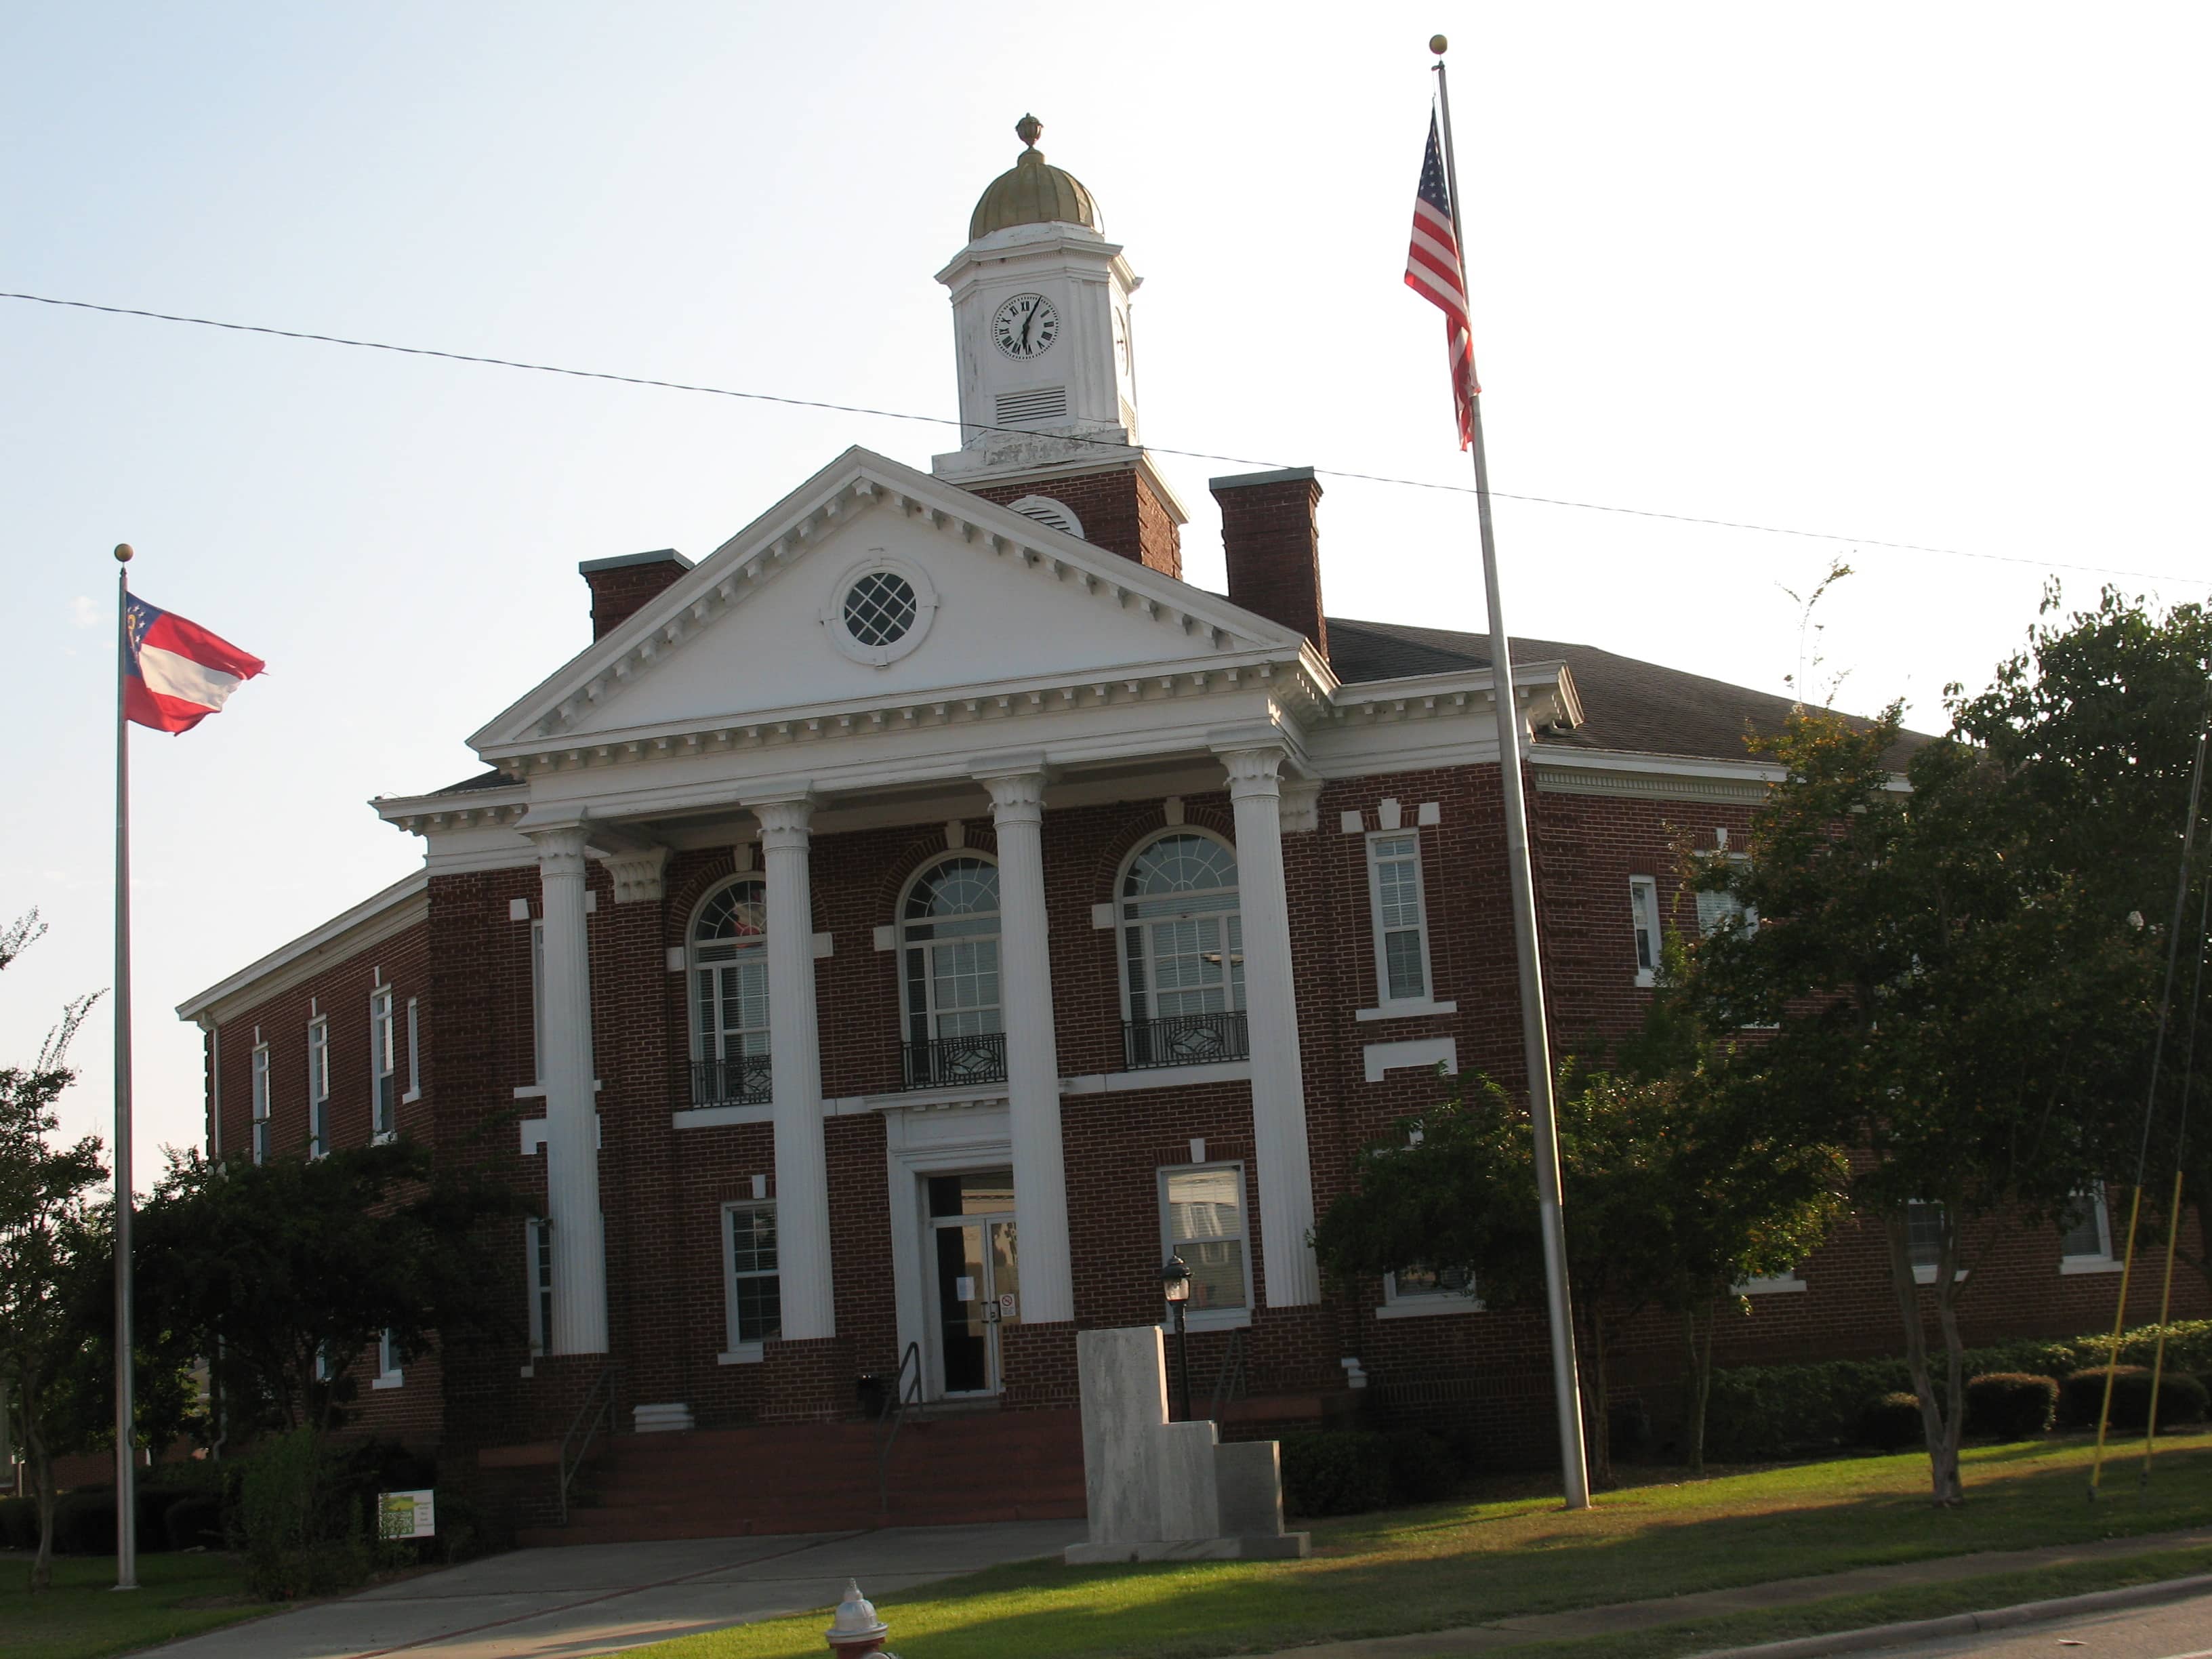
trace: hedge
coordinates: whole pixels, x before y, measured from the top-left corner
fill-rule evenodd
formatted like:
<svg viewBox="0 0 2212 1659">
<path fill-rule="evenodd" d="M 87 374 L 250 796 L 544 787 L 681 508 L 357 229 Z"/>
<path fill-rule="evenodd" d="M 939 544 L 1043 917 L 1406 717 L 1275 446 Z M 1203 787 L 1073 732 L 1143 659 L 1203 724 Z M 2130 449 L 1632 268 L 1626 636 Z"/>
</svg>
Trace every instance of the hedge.
<svg viewBox="0 0 2212 1659">
<path fill-rule="evenodd" d="M 1713 1374 L 1706 1428 L 1706 1455 L 1716 1462 L 1752 1462 L 1835 1449 L 1856 1442 L 1862 1414 L 1870 1401 L 1911 1388 L 1909 1367 L 1902 1358 L 1722 1369 Z M 2061 1340 L 2024 1340 L 1966 1351 L 1965 1374 L 2021 1373 L 2057 1378 L 2105 1364 L 2110 1340 L 2108 1332 Z M 2176 1322 L 2166 1328 L 2167 1374 L 2212 1371 L 2212 1320 Z M 2150 1324 L 2125 1333 L 2119 1352 L 2122 1364 L 2148 1365 L 2154 1356 L 2160 1328 Z M 1930 1355 L 1939 1383 L 1944 1362 L 1940 1351 Z"/>
<path fill-rule="evenodd" d="M 1456 1490 L 1465 1468 L 1459 1451 L 1446 1439 L 1420 1429 L 1304 1431 L 1283 1436 L 1279 1444 L 1285 1509 L 1300 1516 L 1315 1516 L 1354 1513 L 1398 1504 L 1434 1501 L 1449 1496 Z"/>
<path fill-rule="evenodd" d="M 1967 1382 L 1967 1430 L 1974 1435 L 2006 1441 L 2033 1439 L 2050 1431 L 2055 1420 L 2060 1390 L 2060 1383 L 2050 1377 L 2030 1373 L 2001 1372 L 1972 1376 Z"/>
</svg>

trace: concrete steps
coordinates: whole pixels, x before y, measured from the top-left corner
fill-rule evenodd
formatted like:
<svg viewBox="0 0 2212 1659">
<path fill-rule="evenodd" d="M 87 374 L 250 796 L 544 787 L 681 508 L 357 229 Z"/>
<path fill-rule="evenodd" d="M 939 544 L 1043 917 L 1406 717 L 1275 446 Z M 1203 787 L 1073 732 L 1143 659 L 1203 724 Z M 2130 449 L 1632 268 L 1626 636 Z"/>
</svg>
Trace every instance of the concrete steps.
<svg viewBox="0 0 2212 1659">
<path fill-rule="evenodd" d="M 888 1513 L 879 1498 L 880 1433 L 872 1423 L 811 1424 L 617 1436 L 607 1453 L 586 1469 L 573 1492 L 568 1527 L 526 1528 L 517 1540 L 524 1545 L 556 1545 L 862 1529 L 884 1525 L 939 1525 L 1081 1517 L 1085 1508 L 1079 1413 L 1071 1410 L 968 1413 L 904 1422 L 891 1449 Z"/>
</svg>

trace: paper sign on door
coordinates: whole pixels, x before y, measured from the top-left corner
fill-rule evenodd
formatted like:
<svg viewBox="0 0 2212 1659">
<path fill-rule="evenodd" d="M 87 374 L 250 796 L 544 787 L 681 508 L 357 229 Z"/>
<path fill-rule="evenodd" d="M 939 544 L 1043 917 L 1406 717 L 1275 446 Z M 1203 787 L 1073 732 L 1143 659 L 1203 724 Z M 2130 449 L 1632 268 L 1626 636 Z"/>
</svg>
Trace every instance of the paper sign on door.
<svg viewBox="0 0 2212 1659">
<path fill-rule="evenodd" d="M 956 1279 L 955 1299 L 964 1303 L 975 1301 L 977 1297 L 975 1279 L 971 1276 L 960 1276 Z"/>
</svg>

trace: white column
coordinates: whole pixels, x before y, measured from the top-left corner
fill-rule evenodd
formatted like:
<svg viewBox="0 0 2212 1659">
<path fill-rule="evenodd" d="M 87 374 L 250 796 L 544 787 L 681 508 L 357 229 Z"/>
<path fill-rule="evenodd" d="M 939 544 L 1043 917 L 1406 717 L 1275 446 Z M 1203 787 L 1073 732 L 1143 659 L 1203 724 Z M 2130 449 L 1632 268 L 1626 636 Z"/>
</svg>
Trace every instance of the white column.
<svg viewBox="0 0 2212 1659">
<path fill-rule="evenodd" d="M 1006 1041 L 1008 1093 L 1022 1322 L 1034 1324 L 1073 1319 L 1071 1261 L 1047 911 L 1041 840 L 1044 776 L 1033 771 L 983 779 L 991 794 L 999 858 L 1001 920 L 1000 987 Z"/>
<path fill-rule="evenodd" d="M 777 1238 L 782 1337 L 790 1340 L 823 1339 L 836 1335 L 821 1087 L 810 866 L 811 797 L 752 804 L 761 824 L 765 869 Z"/>
<path fill-rule="evenodd" d="M 543 944 L 540 995 L 545 1096 L 548 1210 L 552 1244 L 553 1328 L 549 1346 L 554 1354 L 605 1353 L 609 1347 L 603 1229 L 599 1180 L 599 1132 L 594 1091 L 586 914 L 585 829 L 574 826 L 535 832 L 541 881 Z"/>
<path fill-rule="evenodd" d="M 1308 1239 L 1315 1218 L 1280 823 L 1280 749 L 1268 746 L 1224 754 L 1234 812 L 1251 1066 L 1254 1126 L 1267 1305 L 1306 1305 L 1319 1301 L 1319 1274 Z"/>
</svg>

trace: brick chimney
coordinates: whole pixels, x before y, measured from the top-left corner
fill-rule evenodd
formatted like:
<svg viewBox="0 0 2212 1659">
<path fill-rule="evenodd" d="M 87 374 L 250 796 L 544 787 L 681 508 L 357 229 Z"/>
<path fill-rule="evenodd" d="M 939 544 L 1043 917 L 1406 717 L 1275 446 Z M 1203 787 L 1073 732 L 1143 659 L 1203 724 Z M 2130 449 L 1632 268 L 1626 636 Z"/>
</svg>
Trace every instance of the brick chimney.
<svg viewBox="0 0 2212 1659">
<path fill-rule="evenodd" d="M 594 641 L 604 637 L 693 568 L 691 561 L 672 549 L 581 562 L 578 568 L 592 591 L 592 618 Z"/>
<path fill-rule="evenodd" d="M 1321 589 L 1316 514 L 1322 490 L 1311 467 L 1212 478 L 1208 485 L 1221 509 L 1230 599 L 1237 605 L 1305 635 L 1326 659 L 1328 646 Z"/>
<path fill-rule="evenodd" d="M 1094 473 L 1031 478 L 1019 483 L 967 484 L 970 492 L 1061 529 L 1072 528 L 1053 507 L 1064 507 L 1079 526 L 1071 532 L 1109 551 L 1133 560 L 1160 574 L 1181 580 L 1180 526 L 1183 510 L 1154 487 L 1152 476 L 1143 467 L 1125 465 Z"/>
</svg>

